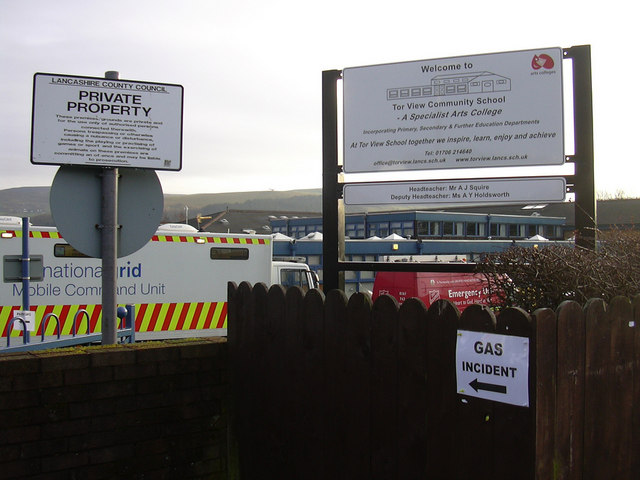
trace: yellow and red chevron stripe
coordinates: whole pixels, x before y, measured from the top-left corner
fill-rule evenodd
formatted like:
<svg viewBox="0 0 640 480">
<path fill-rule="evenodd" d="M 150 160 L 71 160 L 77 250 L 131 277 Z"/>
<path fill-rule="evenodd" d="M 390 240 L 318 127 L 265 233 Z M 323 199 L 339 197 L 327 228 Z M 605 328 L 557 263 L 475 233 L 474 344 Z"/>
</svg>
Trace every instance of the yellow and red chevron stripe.
<svg viewBox="0 0 640 480">
<path fill-rule="evenodd" d="M 214 329 L 227 328 L 227 302 L 193 302 L 188 303 L 141 304 L 136 305 L 136 332 L 168 331 L 202 329 Z"/>
<path fill-rule="evenodd" d="M 57 239 L 62 239 L 62 235 L 58 232 L 52 231 L 29 231 L 29 238 L 43 238 L 48 239 L 46 238 Z M 6 233 L 14 237 L 21 238 L 23 235 L 21 230 L 1 230 L 0 233 Z"/>
<path fill-rule="evenodd" d="M 87 333 L 89 327 L 89 332 L 100 331 L 101 323 L 100 321 L 101 305 L 49 305 L 45 306 L 32 306 L 30 310 L 36 312 L 36 334 L 42 335 L 42 322 L 45 317 L 50 314 L 54 314 L 58 319 L 60 324 L 60 335 L 68 335 L 72 334 L 73 320 L 80 310 L 86 310 L 88 315 L 82 314 L 76 319 L 76 333 Z M 0 306 L 0 330 L 2 337 L 6 337 L 10 321 L 14 316 L 16 311 L 23 309 L 18 306 Z M 45 336 L 57 334 L 57 324 L 54 318 L 47 319 Z M 11 336 L 17 336 L 21 334 L 22 325 L 16 321 L 11 332 Z"/>
<path fill-rule="evenodd" d="M 151 332 L 185 330 L 202 329 L 216 329 L 227 328 L 227 302 L 194 302 L 190 303 L 136 304 L 136 332 Z M 73 319 L 81 310 L 85 310 L 87 314 L 80 314 L 76 320 L 76 334 L 82 334 L 87 333 L 87 323 L 90 333 L 101 332 L 101 305 L 50 305 L 46 306 L 33 306 L 30 310 L 36 312 L 36 330 L 33 334 L 42 335 L 42 319 L 52 312 L 59 319 L 61 335 L 72 335 Z M 9 324 L 15 312 L 22 309 L 18 306 L 0 306 L 0 331 L 2 337 L 6 337 Z M 45 327 L 45 336 L 56 335 L 57 331 L 55 318 L 49 318 Z M 16 321 L 11 332 L 11 336 L 21 336 L 21 324 Z"/>
<path fill-rule="evenodd" d="M 211 236 L 196 236 L 174 235 L 153 235 L 150 241 L 159 242 L 192 243 L 238 244 L 251 245 L 269 245 L 271 241 L 269 238 L 233 237 Z M 61 239 L 63 238 L 59 232 L 51 231 L 29 231 L 30 238 Z M 22 238 L 22 230 L 0 230 L 0 233 L 6 233 L 14 237 Z"/>
<path fill-rule="evenodd" d="M 204 243 L 227 244 L 259 245 L 269 245 L 271 240 L 267 238 L 228 237 L 204 236 L 165 235 L 154 235 L 150 241 L 161 242 L 190 243 Z"/>
</svg>

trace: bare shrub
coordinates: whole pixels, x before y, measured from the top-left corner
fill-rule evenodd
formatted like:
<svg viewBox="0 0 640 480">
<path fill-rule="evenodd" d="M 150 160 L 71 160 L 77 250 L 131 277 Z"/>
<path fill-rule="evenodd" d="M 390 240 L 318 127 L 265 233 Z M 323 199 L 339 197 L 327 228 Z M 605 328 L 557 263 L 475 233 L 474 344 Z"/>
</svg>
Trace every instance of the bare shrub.
<svg viewBox="0 0 640 480">
<path fill-rule="evenodd" d="M 640 292 L 640 231 L 618 230 L 599 232 L 599 245 L 597 251 L 572 246 L 552 245 L 535 248 L 513 247 L 505 251 L 489 255 L 477 264 L 477 271 L 485 275 L 492 290 L 499 293 L 493 306 L 499 309 L 510 306 L 518 306 L 530 311 L 543 307 L 556 308 L 563 300 L 575 300 L 582 303 L 591 298 L 603 298 L 606 302 L 618 295 L 632 296 Z"/>
</svg>

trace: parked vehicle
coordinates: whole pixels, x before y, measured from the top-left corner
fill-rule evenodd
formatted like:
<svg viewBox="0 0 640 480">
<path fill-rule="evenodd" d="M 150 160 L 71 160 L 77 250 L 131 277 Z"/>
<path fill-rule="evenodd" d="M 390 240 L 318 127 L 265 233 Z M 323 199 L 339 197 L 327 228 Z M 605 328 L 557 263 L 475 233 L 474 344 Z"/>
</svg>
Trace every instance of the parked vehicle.
<svg viewBox="0 0 640 480">
<path fill-rule="evenodd" d="M 228 281 L 272 284 L 297 285 L 306 290 L 317 287 L 317 278 L 305 263 L 272 261 L 272 238 L 266 235 L 204 233 L 184 224 L 169 224 L 161 226 L 149 242 L 140 250 L 118 260 L 117 298 L 119 305 L 134 304 L 136 308 L 136 338 L 145 340 L 152 333 L 191 335 L 227 335 L 227 285 Z M 87 311 L 88 315 L 82 314 L 76 323 L 79 333 L 86 332 L 87 315 L 93 332 L 100 331 L 102 303 L 102 275 L 101 260 L 87 257 L 66 243 L 58 231 L 51 227 L 31 227 L 29 245 L 30 255 L 43 255 L 44 277 L 42 281 L 29 283 L 31 310 L 36 312 L 36 330 L 40 335 L 42 318 L 49 313 L 55 313 L 59 319 L 63 335 L 71 333 L 74 316 L 81 310 Z M 7 326 L 15 311 L 22 308 L 22 283 L 2 282 L 0 286 L 0 332 L 3 337 L 7 335 Z M 20 255 L 22 251 L 21 219 L 13 217 L 0 217 L 0 259 L 6 255 Z M 46 336 L 55 334 L 55 321 L 46 324 Z"/>
<path fill-rule="evenodd" d="M 438 300 L 447 299 L 454 303 L 460 311 L 473 304 L 488 304 L 492 298 L 492 294 L 489 290 L 486 279 L 481 274 L 465 273 L 427 272 L 381 272 L 377 273 L 374 282 L 373 300 L 384 294 L 394 297 L 401 304 L 408 299 L 414 297 L 421 299 L 427 307 Z"/>
</svg>

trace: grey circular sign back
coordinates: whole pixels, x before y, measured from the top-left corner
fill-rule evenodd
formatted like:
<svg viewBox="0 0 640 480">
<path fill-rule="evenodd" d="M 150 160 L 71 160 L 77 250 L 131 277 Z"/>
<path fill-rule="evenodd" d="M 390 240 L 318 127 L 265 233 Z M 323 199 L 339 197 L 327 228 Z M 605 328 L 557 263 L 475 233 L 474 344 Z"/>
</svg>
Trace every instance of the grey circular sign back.
<svg viewBox="0 0 640 480">
<path fill-rule="evenodd" d="M 55 175 L 50 192 L 50 206 L 52 215 L 58 230 L 66 241 L 76 249 L 87 256 L 101 258 L 101 206 L 103 200 L 101 182 L 102 168 L 69 166 L 62 166 Z M 143 247 L 156 231 L 162 218 L 163 208 L 163 194 L 160 182 L 154 170 L 123 168 L 119 168 L 117 211 L 119 228 L 117 235 L 117 258 L 127 256 Z"/>
</svg>

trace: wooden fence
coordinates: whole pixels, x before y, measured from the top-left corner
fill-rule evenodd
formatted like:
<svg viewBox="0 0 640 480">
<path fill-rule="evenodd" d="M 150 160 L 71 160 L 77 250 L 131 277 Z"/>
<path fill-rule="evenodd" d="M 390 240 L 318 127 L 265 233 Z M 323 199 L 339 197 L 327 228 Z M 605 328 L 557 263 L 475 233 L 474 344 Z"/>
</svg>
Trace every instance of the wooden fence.
<svg viewBox="0 0 640 480">
<path fill-rule="evenodd" d="M 529 314 L 519 309 L 506 309 L 496 318 L 489 309 L 474 304 L 461 314 L 449 301 L 438 301 L 427 310 L 421 300 L 409 299 L 399 309 L 395 300 L 385 295 L 372 304 L 368 295 L 354 294 L 348 300 L 341 291 L 303 293 L 294 287 L 285 292 L 282 287 L 229 283 L 229 347 L 233 396 L 231 429 L 239 478 L 324 479 L 633 479 L 640 478 L 640 336 L 639 331 L 640 299 L 615 298 L 608 307 L 598 299 L 583 306 L 567 301 L 555 311 L 544 309 Z M 456 337 L 458 329 L 530 337 L 529 380 L 530 407 L 520 407 L 457 394 L 456 381 Z"/>
</svg>

